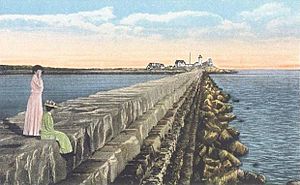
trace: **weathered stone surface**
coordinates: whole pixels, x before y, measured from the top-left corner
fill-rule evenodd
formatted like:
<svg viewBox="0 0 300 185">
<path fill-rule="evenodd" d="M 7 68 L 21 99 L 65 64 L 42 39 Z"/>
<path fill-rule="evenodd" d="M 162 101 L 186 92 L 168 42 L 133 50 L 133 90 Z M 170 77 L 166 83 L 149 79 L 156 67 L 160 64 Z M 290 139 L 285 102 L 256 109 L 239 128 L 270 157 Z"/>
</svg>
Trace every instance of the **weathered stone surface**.
<svg viewBox="0 0 300 185">
<path fill-rule="evenodd" d="M 134 122 L 126 129 L 116 138 L 109 142 L 102 148 L 89 158 L 93 160 L 108 161 L 108 159 L 115 159 L 114 165 L 110 169 L 110 173 L 107 174 L 107 178 L 110 182 L 117 176 L 115 175 L 120 173 L 120 169 L 125 169 L 127 174 L 116 183 L 118 184 L 128 182 L 124 184 L 131 184 L 134 182 L 138 182 L 138 179 L 142 177 L 148 165 L 150 165 L 150 159 L 152 154 L 147 154 L 142 152 L 149 151 L 155 153 L 154 148 L 159 149 L 161 144 L 160 140 L 161 136 L 165 135 L 168 131 L 166 130 L 167 128 L 171 129 L 171 121 L 174 121 L 176 111 L 183 102 L 184 99 L 182 99 L 174 105 L 168 102 L 172 102 L 174 97 L 168 95 L 162 100 L 154 106 L 151 110 L 144 114 Z M 143 147 L 148 147 L 148 149 L 144 150 L 138 155 L 137 155 L 141 150 L 128 149 L 129 147 L 125 147 L 127 150 L 120 146 L 123 143 L 119 141 L 124 139 L 126 137 L 133 136 L 138 140 L 139 144 L 133 146 L 140 146 L 144 142 Z M 128 163 L 129 158 L 124 157 L 124 153 L 129 151 L 132 153 L 137 153 L 132 155 L 132 156 L 136 155 L 135 160 Z M 89 178 L 94 176 L 92 174 L 86 177 Z M 173 108 L 171 109 L 167 111 L 167 108 Z M 144 139 L 148 134 L 149 136 L 144 140 Z M 93 171 L 97 172 L 97 168 Z M 162 106 L 167 107 L 162 109 Z M 123 166 L 127 163 L 126 167 Z M 166 102 L 168 103 L 161 103 Z"/>
<path fill-rule="evenodd" d="M 225 144 L 233 140 L 233 138 L 230 132 L 229 133 L 227 129 L 224 129 L 221 133 L 219 137 L 220 142 L 224 144 Z"/>
<path fill-rule="evenodd" d="M 240 184 L 250 184 L 250 185 L 254 184 L 258 185 L 267 183 L 266 182 L 266 177 L 260 174 L 258 174 L 254 172 L 239 170 L 238 171 L 238 177 Z"/>
<path fill-rule="evenodd" d="M 234 153 L 234 154 L 238 156 L 242 156 L 246 154 L 247 152 L 248 154 L 249 149 L 243 144 L 239 141 L 236 141 L 232 142 L 229 146 L 229 150 Z"/>
<path fill-rule="evenodd" d="M 108 162 L 103 162 L 92 160 L 87 160 L 77 167 L 73 174 L 66 180 L 59 183 L 61 185 L 66 185 L 71 184 L 69 185 L 77 184 L 88 185 L 92 184 L 103 185 L 109 184 L 109 179 L 106 178 L 109 177 L 110 169 Z"/>
<path fill-rule="evenodd" d="M 161 137 L 157 134 L 155 135 L 151 135 L 147 137 L 144 141 L 145 148 L 146 147 L 148 147 L 155 152 L 159 151 L 161 143 Z"/>
<path fill-rule="evenodd" d="M 164 117 L 158 121 L 153 119 L 154 123 L 150 124 L 152 127 L 146 127 L 145 128 L 146 124 L 140 124 L 139 120 L 133 123 L 130 127 L 131 131 L 135 130 L 139 133 L 141 131 L 149 135 L 144 139 L 142 148 L 141 153 L 126 165 L 125 169 L 116 180 L 113 184 L 140 184 L 145 174 L 148 174 L 152 167 L 154 171 L 165 171 L 168 163 L 163 161 L 169 161 L 172 153 L 173 152 L 169 152 L 175 150 L 175 145 L 169 144 L 177 141 L 176 134 L 179 135 L 178 129 L 174 128 L 177 133 L 175 134 L 168 134 L 173 127 L 174 126 L 175 116 L 179 114 L 177 111 L 182 104 L 186 100 L 182 96 L 177 103 L 173 104 L 171 108 L 165 113 L 164 111 Z M 146 184 L 152 183 L 156 183 L 162 182 L 162 177 L 164 177 L 160 175 L 152 178 L 155 179 L 148 179 Z M 153 111 L 153 114 L 157 115 L 163 115 L 158 113 L 157 111 Z M 177 126 L 181 127 L 182 124 L 175 123 Z M 162 103 L 158 103 L 155 107 L 157 107 Z M 184 96 L 188 95 L 189 89 Z M 128 130 L 126 128 L 125 132 Z M 162 139 L 164 141 L 162 144 Z M 137 126 L 136 123 L 139 123 Z"/>
<path fill-rule="evenodd" d="M 199 99 L 198 88 L 197 82 L 193 87 L 194 89 L 193 93 L 191 93 L 188 99 L 183 106 L 183 114 L 179 114 L 176 121 L 174 122 L 178 121 L 175 128 L 172 133 L 172 136 L 175 136 L 174 141 L 169 143 L 167 140 L 163 147 L 162 155 L 165 156 L 162 160 L 164 164 L 164 168 L 153 168 L 151 176 L 143 180 L 144 184 L 146 184 L 156 179 L 160 184 L 185 184 L 190 182 L 190 178 L 192 174 L 193 159 L 194 147 L 194 141 L 195 133 L 198 128 L 194 126 L 198 124 L 198 121 L 194 113 L 196 112 L 197 106 L 200 102 Z M 175 145 L 170 145 L 172 143 Z"/>
<path fill-rule="evenodd" d="M 59 154 L 59 150 L 57 144 L 53 141 L 46 141 L 42 143 L 37 140 L 33 138 L 27 138 L 23 139 L 23 143 L 18 146 L 14 150 L 11 146 L 9 149 L 11 151 L 2 152 L 3 148 L 1 146 L 1 163 L 2 163 L 0 171 L 1 179 L 1 184 L 8 184 L 6 185 L 15 184 L 45 184 L 57 181 L 58 179 L 62 179 L 66 177 L 66 170 L 59 172 L 61 168 L 62 169 L 67 167 L 67 161 Z"/>
<path fill-rule="evenodd" d="M 288 182 L 287 181 L 286 185 L 300 185 L 300 180 L 292 180 Z"/>
<path fill-rule="evenodd" d="M 0 171 L 0 184 L 44 184 L 57 182 L 65 178 L 67 174 L 77 167 L 84 163 L 95 151 L 108 152 L 114 153 L 115 158 L 119 161 L 115 171 L 112 163 L 104 162 L 102 166 L 109 165 L 98 170 L 98 172 L 91 174 L 83 174 L 87 178 L 73 174 L 74 178 L 79 179 L 85 179 L 82 184 L 97 182 L 104 184 L 106 176 L 105 170 L 108 168 L 111 172 L 107 181 L 112 181 L 118 173 L 124 169 L 126 162 L 130 160 L 139 153 L 141 142 L 148 134 L 148 133 L 183 94 L 191 84 L 199 75 L 199 71 L 191 72 L 177 75 L 158 80 L 135 85 L 130 87 L 97 93 L 88 97 L 79 98 L 61 103 L 59 108 L 54 114 L 55 127 L 59 130 L 65 132 L 71 140 L 72 145 L 74 149 L 74 156 L 70 156 L 63 158 L 58 152 L 58 146 L 56 142 L 52 141 L 43 141 L 33 138 L 25 138 L 21 136 L 24 119 L 24 113 L 8 119 L 1 124 L 0 131 L 1 135 L 0 162 L 3 167 Z M 156 127 L 164 130 L 164 135 L 166 131 L 166 126 L 160 126 Z M 127 134 L 119 134 L 127 128 Z M 112 174 L 116 171 L 115 175 Z"/>
</svg>

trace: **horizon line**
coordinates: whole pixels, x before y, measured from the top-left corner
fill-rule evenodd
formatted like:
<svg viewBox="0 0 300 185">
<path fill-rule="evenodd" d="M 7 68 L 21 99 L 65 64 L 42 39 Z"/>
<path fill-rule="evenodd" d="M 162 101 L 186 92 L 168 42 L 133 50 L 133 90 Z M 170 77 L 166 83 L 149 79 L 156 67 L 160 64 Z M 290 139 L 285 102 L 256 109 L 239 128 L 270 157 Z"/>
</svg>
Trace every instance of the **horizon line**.
<svg viewBox="0 0 300 185">
<path fill-rule="evenodd" d="M 222 69 L 226 69 L 245 70 L 300 70 L 300 65 L 292 67 L 293 66 L 283 67 L 279 67 L 281 66 L 275 67 L 267 66 L 261 67 L 263 66 L 249 66 L 245 67 L 239 66 L 240 67 L 228 66 L 219 66 L 215 65 L 215 67 Z M 144 69 L 147 67 L 136 66 L 120 67 L 122 66 L 108 67 L 85 67 L 67 66 L 54 66 L 42 65 L 43 67 L 47 68 L 51 68 L 64 69 L 62 68 L 69 69 L 80 69 L 89 70 L 96 69 L 94 70 L 105 69 Z M 1 64 L 0 62 L 0 65 L 9 66 L 28 66 L 41 65 L 39 64 Z"/>
</svg>

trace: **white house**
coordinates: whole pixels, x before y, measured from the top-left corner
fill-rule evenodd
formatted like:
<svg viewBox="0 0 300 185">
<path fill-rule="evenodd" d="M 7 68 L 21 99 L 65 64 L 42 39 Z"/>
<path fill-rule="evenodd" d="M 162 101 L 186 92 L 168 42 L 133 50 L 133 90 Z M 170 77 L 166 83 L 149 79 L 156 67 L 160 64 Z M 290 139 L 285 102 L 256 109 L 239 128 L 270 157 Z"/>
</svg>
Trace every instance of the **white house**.
<svg viewBox="0 0 300 185">
<path fill-rule="evenodd" d="M 158 63 L 149 63 L 146 68 L 147 70 L 160 69 L 164 69 L 165 68 L 164 64 Z"/>
<path fill-rule="evenodd" d="M 175 63 L 175 67 L 185 67 L 186 66 L 186 62 L 183 60 L 176 60 Z"/>
</svg>

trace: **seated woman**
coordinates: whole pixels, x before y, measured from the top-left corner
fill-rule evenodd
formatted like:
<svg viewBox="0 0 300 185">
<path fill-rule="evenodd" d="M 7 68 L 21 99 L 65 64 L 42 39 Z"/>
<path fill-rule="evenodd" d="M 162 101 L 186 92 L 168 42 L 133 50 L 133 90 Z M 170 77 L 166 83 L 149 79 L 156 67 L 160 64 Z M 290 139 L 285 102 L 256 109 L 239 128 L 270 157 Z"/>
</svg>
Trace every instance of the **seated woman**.
<svg viewBox="0 0 300 185">
<path fill-rule="evenodd" d="M 66 134 L 65 134 L 62 132 L 54 130 L 54 124 L 52 116 L 53 109 L 57 108 L 55 102 L 47 100 L 45 104 L 44 104 L 46 111 L 47 112 L 44 112 L 42 119 L 42 123 L 40 135 L 42 140 L 45 139 L 54 139 L 58 142 L 60 149 L 60 153 L 62 154 L 66 154 L 72 152 L 72 150 L 73 150 L 69 139 Z"/>
</svg>

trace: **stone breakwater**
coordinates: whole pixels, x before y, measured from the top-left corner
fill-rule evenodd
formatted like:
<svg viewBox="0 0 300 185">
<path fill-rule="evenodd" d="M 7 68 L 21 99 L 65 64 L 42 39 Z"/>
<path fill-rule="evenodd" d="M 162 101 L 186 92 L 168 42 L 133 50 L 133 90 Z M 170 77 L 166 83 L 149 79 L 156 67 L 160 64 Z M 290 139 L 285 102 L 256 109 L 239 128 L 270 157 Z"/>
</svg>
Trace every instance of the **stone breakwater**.
<svg viewBox="0 0 300 185">
<path fill-rule="evenodd" d="M 208 75 L 199 70 L 189 72 L 168 77 L 158 80 L 135 85 L 130 87 L 97 93 L 88 97 L 79 98 L 61 103 L 59 108 L 54 114 L 55 125 L 56 129 L 65 132 L 71 140 L 74 150 L 73 154 L 64 156 L 60 155 L 57 143 L 53 141 L 42 141 L 37 138 L 25 138 L 21 133 L 24 120 L 24 113 L 5 120 L 0 126 L 0 184 L 56 184 L 60 185 L 89 184 L 105 185 L 110 184 L 197 184 L 264 184 L 266 178 L 262 175 L 240 169 L 241 163 L 237 157 L 247 154 L 248 148 L 239 141 L 239 132 L 228 124 L 236 117 L 231 113 L 233 108 L 229 103 L 230 96 L 221 90 Z"/>
<path fill-rule="evenodd" d="M 190 72 L 180 74 L 164 78 L 159 80 L 138 84 L 130 87 L 103 92 L 96 93 L 87 97 L 83 97 L 61 103 L 59 108 L 54 114 L 55 128 L 67 134 L 71 141 L 74 151 L 72 155 L 64 156 L 60 155 L 58 145 L 54 140 L 42 141 L 37 138 L 28 138 L 21 135 L 24 122 L 24 112 L 7 119 L 0 123 L 0 184 L 53 184 L 57 183 L 66 184 L 108 184 L 114 181 L 119 174 L 124 170 L 128 162 L 138 155 L 141 151 L 141 146 L 150 131 L 166 114 L 168 110 L 173 108 L 174 103 L 178 102 L 195 81 L 199 81 L 201 74 L 201 70 L 195 70 Z"/>
<path fill-rule="evenodd" d="M 248 154 L 248 148 L 239 141 L 239 132 L 234 128 L 229 126 L 229 122 L 236 118 L 232 113 L 232 107 L 229 103 L 230 96 L 219 89 L 209 76 L 204 74 L 198 82 L 194 82 L 191 87 L 180 100 L 167 113 L 149 133 L 149 136 L 144 139 L 141 151 L 136 157 L 127 164 L 124 171 L 119 175 L 114 184 L 146 184 L 144 185 L 168 184 L 172 185 L 179 184 L 264 184 L 267 179 L 262 175 L 240 169 L 241 163 L 238 157 Z"/>
</svg>

